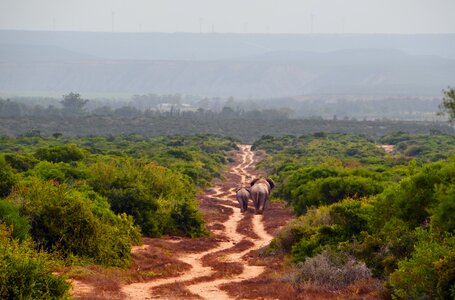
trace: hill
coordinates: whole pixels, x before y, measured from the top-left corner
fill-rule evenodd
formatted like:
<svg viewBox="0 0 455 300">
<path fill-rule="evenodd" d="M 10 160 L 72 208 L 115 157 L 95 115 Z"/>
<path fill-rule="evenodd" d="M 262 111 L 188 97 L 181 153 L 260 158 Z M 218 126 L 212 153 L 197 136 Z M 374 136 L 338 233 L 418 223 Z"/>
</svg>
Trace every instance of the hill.
<svg viewBox="0 0 455 300">
<path fill-rule="evenodd" d="M 202 34 L 180 33 L 99 33 L 63 32 L 0 31 L 0 90 L 4 93 L 42 92 L 119 93 L 128 94 L 151 93 L 165 94 L 176 93 L 209 96 L 252 98 L 323 94 L 342 95 L 440 95 L 440 91 L 455 82 L 455 34 L 435 35 L 305 35 L 275 34 L 224 34 L 208 33 Z"/>
<path fill-rule="evenodd" d="M 82 55 L 55 47 L 33 46 L 8 46 L 15 51 L 14 57 L 6 50 L 0 50 L 0 91 L 60 91 L 64 93 L 68 91 L 110 93 L 156 93 L 160 94 L 175 93 L 212 96 L 259 97 L 273 97 L 315 94 L 424 95 L 439 95 L 441 90 L 455 81 L 455 61 L 438 57 L 410 55 L 403 52 L 386 49 L 353 49 L 325 53 L 305 52 L 275 52 L 241 58 L 234 60 L 202 61 L 168 61 L 95 59 L 94 57 Z"/>
<path fill-rule="evenodd" d="M 394 49 L 417 55 L 433 55 L 455 59 L 455 34 L 429 34 L 409 35 L 375 34 L 316 35 L 294 34 L 244 34 L 222 33 L 117 33 L 93 32 L 28 31 L 0 30 L 0 43 L 9 44 L 38 45 L 51 45 L 76 52 L 103 58 L 112 59 L 169 60 L 216 60 L 227 59 L 278 51 L 295 51 L 328 52 L 346 49 L 365 48 L 387 48 Z"/>
</svg>

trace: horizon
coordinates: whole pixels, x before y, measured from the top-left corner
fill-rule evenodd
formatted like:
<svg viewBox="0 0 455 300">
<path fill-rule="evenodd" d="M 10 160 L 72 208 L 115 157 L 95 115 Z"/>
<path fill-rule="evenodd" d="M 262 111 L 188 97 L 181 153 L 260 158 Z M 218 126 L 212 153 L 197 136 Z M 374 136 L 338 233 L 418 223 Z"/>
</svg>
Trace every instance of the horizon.
<svg viewBox="0 0 455 300">
<path fill-rule="evenodd" d="M 68 30 L 52 30 L 30 29 L 0 29 L 0 31 L 42 32 L 51 33 L 74 33 L 95 34 L 99 33 L 108 34 L 167 34 L 210 35 L 277 35 L 300 36 L 316 37 L 319 36 L 335 36 L 339 37 L 360 36 L 365 36 L 369 35 L 373 36 L 377 35 L 406 36 L 429 35 L 455 35 L 455 30 L 452 32 L 431 32 L 427 33 L 423 32 L 409 33 L 389 33 L 385 32 L 367 33 L 348 33 L 350 32 L 342 33 L 299 33 L 277 32 L 273 33 L 261 32 L 250 32 L 246 33 L 242 32 L 200 32 L 178 31 L 173 32 L 155 31 L 144 31 L 140 32 L 136 31 L 90 31 Z"/>
<path fill-rule="evenodd" d="M 359 0 L 311 0 L 303 2 L 299 0 L 263 0 L 244 1 L 238 0 L 224 1 L 194 0 L 190 2 L 178 0 L 133 0 L 129 1 L 119 0 L 100 0 L 95 2 L 86 0 L 68 0 L 63 3 L 57 0 L 43 0 L 38 3 L 24 0 L 0 0 L 0 30 L 60 31 L 79 32 L 103 32 L 210 33 L 318 34 L 439 34 L 455 32 L 455 21 L 450 14 L 455 10 L 455 0 L 403 0 L 399 2 L 392 0 L 372 0 L 367 2 Z"/>
</svg>

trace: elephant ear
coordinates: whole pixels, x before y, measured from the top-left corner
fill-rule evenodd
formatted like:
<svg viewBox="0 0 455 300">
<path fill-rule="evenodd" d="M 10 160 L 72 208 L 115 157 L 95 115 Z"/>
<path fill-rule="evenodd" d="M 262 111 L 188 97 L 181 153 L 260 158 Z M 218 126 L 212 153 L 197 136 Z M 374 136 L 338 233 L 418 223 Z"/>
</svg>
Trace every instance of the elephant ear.
<svg viewBox="0 0 455 300">
<path fill-rule="evenodd" d="M 275 186 L 276 186 L 273 180 L 269 178 L 266 179 L 266 180 L 269 184 L 272 190 Z"/>
<path fill-rule="evenodd" d="M 258 178 L 254 179 L 254 180 L 250 182 L 250 186 L 252 186 L 261 178 Z"/>
</svg>

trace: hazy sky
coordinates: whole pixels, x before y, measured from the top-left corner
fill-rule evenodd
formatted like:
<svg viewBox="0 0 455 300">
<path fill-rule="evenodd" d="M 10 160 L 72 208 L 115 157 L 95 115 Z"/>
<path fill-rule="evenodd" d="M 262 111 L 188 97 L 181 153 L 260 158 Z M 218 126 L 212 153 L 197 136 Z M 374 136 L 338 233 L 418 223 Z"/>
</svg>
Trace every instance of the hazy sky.
<svg viewBox="0 0 455 300">
<path fill-rule="evenodd" d="M 183 32 L 212 32 L 311 33 L 455 33 L 455 0 L 0 0 L 0 29 L 57 30 L 82 31 L 113 31 Z"/>
</svg>

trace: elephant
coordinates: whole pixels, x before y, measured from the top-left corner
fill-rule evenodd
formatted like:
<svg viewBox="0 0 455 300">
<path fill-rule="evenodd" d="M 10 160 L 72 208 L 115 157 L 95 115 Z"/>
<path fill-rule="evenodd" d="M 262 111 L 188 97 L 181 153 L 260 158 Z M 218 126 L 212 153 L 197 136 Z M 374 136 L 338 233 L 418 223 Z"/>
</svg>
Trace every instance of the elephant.
<svg viewBox="0 0 455 300">
<path fill-rule="evenodd" d="M 236 196 L 239 203 L 241 212 L 246 212 L 248 207 L 248 203 L 250 196 L 250 188 L 248 187 L 239 187 L 241 188 L 237 189 L 237 193 Z"/>
<path fill-rule="evenodd" d="M 255 208 L 255 214 L 263 214 L 264 209 L 269 198 L 271 190 L 275 187 L 275 183 L 272 179 L 268 178 L 260 177 L 262 178 L 257 178 L 250 182 L 251 190 L 251 198 L 253 199 L 253 203 Z"/>
</svg>

